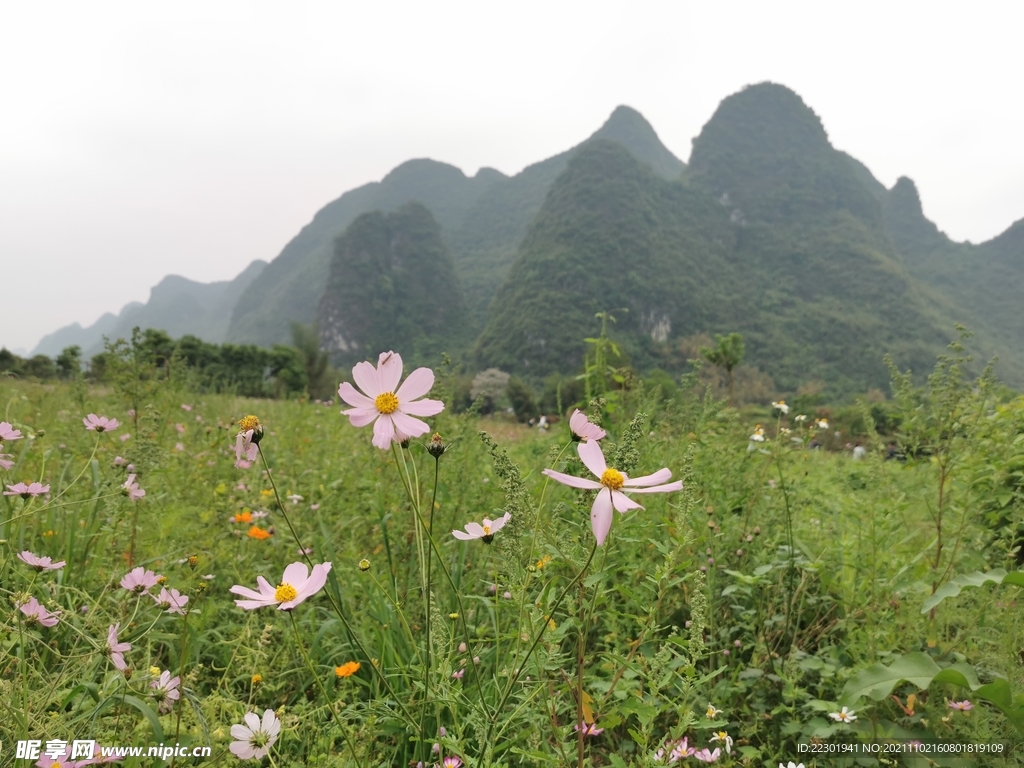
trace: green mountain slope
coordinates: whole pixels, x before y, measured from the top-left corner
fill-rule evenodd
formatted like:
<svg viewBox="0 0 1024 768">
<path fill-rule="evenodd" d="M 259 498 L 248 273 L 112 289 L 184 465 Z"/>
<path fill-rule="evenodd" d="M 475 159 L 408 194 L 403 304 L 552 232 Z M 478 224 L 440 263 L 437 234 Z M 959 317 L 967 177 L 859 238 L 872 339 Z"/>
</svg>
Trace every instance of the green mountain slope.
<svg viewBox="0 0 1024 768">
<path fill-rule="evenodd" d="M 784 391 L 796 389 L 800 383 L 820 379 L 837 393 L 886 384 L 882 356 L 891 351 L 902 366 L 926 371 L 951 333 L 947 302 L 909 275 L 886 232 L 877 191 L 867 186 L 855 161 L 832 148 L 818 118 L 788 88 L 764 83 L 726 99 L 698 137 L 685 178 L 674 183 L 658 177 L 627 154 L 603 143 L 582 149 L 557 180 L 522 245 L 517 260 L 497 296 L 476 350 L 477 362 L 536 377 L 577 367 L 583 355 L 582 337 L 595 333 L 594 312 L 625 306 L 614 332 L 638 367 L 656 364 L 676 339 L 700 332 L 742 331 L 747 338 L 748 359 L 770 374 Z"/>
<path fill-rule="evenodd" d="M 467 329 L 464 302 L 457 274 L 438 225 L 427 208 L 417 203 L 408 203 L 387 216 L 379 211 L 365 214 L 356 219 L 336 242 L 328 280 L 317 313 L 322 348 L 330 352 L 337 364 L 351 364 L 387 349 L 400 349 L 410 364 L 464 343 Z"/>
<path fill-rule="evenodd" d="M 491 185 L 506 177 L 492 169 L 482 169 L 472 179 L 453 166 L 429 160 L 413 160 L 400 165 L 379 182 L 368 184 L 346 193 L 320 210 L 269 266 L 260 279 L 254 281 L 235 308 L 228 333 L 228 341 L 268 345 L 287 341 L 290 337 L 290 322 L 308 323 L 313 320 L 328 277 L 333 251 L 333 240 L 361 214 L 376 210 L 390 212 L 413 200 L 426 203 L 442 227 L 453 228 L 457 226 L 474 200 Z"/>
<path fill-rule="evenodd" d="M 1024 386 L 1024 313 L 1021 308 L 1024 291 L 1024 220 L 1018 221 L 998 237 L 979 245 L 953 242 L 924 216 L 917 188 L 912 180 L 902 176 L 883 199 L 883 210 L 887 231 L 911 273 L 919 280 L 948 298 L 954 306 L 953 317 L 976 332 L 976 344 L 984 357 L 999 356 L 997 375 L 1014 386 Z"/>
<path fill-rule="evenodd" d="M 359 215 L 376 210 L 388 213 L 413 200 L 426 205 L 438 223 L 463 281 L 474 323 L 482 323 L 488 305 L 515 257 L 516 249 L 553 182 L 578 147 L 530 166 L 510 179 L 496 170 L 484 168 L 471 178 L 453 166 L 429 160 L 413 160 L 398 167 L 378 183 L 368 184 L 349 192 L 320 210 L 252 285 L 235 310 L 227 338 L 231 341 L 269 345 L 289 339 L 291 321 L 307 323 L 312 320 L 326 281 L 333 251 L 333 240 Z M 620 106 L 591 138 L 608 138 L 622 144 L 662 176 L 677 177 L 685 165 L 665 148 L 647 121 L 635 110 Z"/>
</svg>

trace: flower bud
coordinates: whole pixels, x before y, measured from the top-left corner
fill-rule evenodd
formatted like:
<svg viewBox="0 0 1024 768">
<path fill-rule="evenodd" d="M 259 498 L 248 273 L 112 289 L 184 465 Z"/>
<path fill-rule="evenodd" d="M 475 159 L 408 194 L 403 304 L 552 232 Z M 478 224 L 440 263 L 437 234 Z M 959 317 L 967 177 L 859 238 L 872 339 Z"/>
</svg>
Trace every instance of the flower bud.
<svg viewBox="0 0 1024 768">
<path fill-rule="evenodd" d="M 358 569 L 363 572 L 365 572 L 369 570 L 371 566 L 371 562 L 365 558 L 359 561 L 358 565 Z"/>
<path fill-rule="evenodd" d="M 438 433 L 434 433 L 429 442 L 427 448 L 428 453 L 436 459 L 439 459 L 446 451 L 448 447 L 444 442 L 440 434 Z"/>
</svg>

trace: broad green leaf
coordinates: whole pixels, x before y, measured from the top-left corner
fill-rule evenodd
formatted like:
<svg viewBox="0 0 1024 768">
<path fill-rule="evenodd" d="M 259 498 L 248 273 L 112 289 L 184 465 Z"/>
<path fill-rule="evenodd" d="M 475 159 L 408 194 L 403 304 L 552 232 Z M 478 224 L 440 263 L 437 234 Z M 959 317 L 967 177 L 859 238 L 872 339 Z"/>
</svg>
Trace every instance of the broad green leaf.
<svg viewBox="0 0 1024 768">
<path fill-rule="evenodd" d="M 1024 571 L 1015 571 L 1008 574 L 1002 567 L 988 572 L 978 571 L 958 576 L 943 585 L 924 602 L 920 613 L 925 614 L 948 597 L 955 597 L 966 587 L 980 587 L 988 583 L 998 584 L 1003 583 L 1024 586 Z"/>
<path fill-rule="evenodd" d="M 915 652 L 899 658 L 888 667 L 877 663 L 859 671 L 847 682 L 840 699 L 842 705 L 851 706 L 857 699 L 866 696 L 876 701 L 880 701 L 890 694 L 897 684 L 906 680 L 923 689 L 928 687 L 935 675 L 941 671 L 937 664 L 927 655 L 921 652 Z"/>
</svg>

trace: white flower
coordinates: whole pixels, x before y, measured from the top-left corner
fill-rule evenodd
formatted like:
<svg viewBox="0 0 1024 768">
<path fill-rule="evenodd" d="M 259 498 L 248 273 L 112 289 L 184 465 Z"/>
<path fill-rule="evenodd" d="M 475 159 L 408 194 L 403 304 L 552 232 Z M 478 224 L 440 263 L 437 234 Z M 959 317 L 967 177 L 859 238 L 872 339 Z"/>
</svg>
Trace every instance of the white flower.
<svg viewBox="0 0 1024 768">
<path fill-rule="evenodd" d="M 261 720 L 255 712 L 247 713 L 244 717 L 245 725 L 239 724 L 233 725 L 230 730 L 230 734 L 236 741 L 232 742 L 229 747 L 230 751 L 240 759 L 261 759 L 265 756 L 276 741 L 282 724 L 271 709 L 266 709 Z"/>
<path fill-rule="evenodd" d="M 718 709 L 713 704 L 709 703 L 706 712 L 706 717 L 709 719 L 715 719 L 718 715 L 722 713 L 722 710 Z"/>
<path fill-rule="evenodd" d="M 831 718 L 838 722 L 844 722 L 848 723 L 856 720 L 855 711 L 851 710 L 844 706 L 840 712 L 829 713 Z"/>
<path fill-rule="evenodd" d="M 458 539 L 466 541 L 477 539 L 481 539 L 486 543 L 490 543 L 495 533 L 505 526 L 512 516 L 507 511 L 504 516 L 493 521 L 487 518 L 483 519 L 482 524 L 474 522 L 468 523 L 465 527 L 465 532 L 456 530 L 452 531 L 453 536 Z"/>
<path fill-rule="evenodd" d="M 779 410 L 783 414 L 788 414 L 789 410 L 789 406 L 785 402 L 784 400 L 779 400 L 781 401 L 771 403 L 773 409 Z"/>
<path fill-rule="evenodd" d="M 804 768 L 804 763 L 796 764 L 792 761 L 789 761 L 788 765 L 784 765 L 783 763 L 779 762 L 779 768 Z"/>
<path fill-rule="evenodd" d="M 795 417 L 795 421 L 799 422 L 803 422 L 806 421 L 808 417 L 804 414 L 800 414 Z"/>
<path fill-rule="evenodd" d="M 248 599 L 234 601 L 238 607 L 249 610 L 276 604 L 280 610 L 291 610 L 308 598 L 314 595 L 322 589 L 332 566 L 331 562 L 314 565 L 311 572 L 302 562 L 295 562 L 286 567 L 281 581 L 275 589 L 262 575 L 257 577 L 258 592 L 240 585 L 234 585 L 228 591 Z"/>
<path fill-rule="evenodd" d="M 753 433 L 749 439 L 753 442 L 764 442 L 766 439 L 763 428 L 762 428 L 761 424 L 757 424 Z"/>
<path fill-rule="evenodd" d="M 816 426 L 820 429 L 829 429 L 829 424 L 827 420 L 823 418 L 816 421 Z"/>
<path fill-rule="evenodd" d="M 720 731 L 714 733 L 710 740 L 712 742 L 716 742 L 716 741 L 724 743 L 727 755 L 731 753 L 731 748 L 733 744 L 733 739 L 724 731 Z"/>
</svg>

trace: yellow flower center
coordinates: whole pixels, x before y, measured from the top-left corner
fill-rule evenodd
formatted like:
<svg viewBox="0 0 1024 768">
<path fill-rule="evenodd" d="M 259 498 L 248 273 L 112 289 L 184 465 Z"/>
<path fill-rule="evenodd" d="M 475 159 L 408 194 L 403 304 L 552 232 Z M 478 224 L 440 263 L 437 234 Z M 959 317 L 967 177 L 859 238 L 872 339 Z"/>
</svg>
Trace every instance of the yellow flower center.
<svg viewBox="0 0 1024 768">
<path fill-rule="evenodd" d="M 487 525 L 482 525 L 484 533 L 485 536 L 489 536 L 491 533 L 491 527 Z"/>
<path fill-rule="evenodd" d="M 399 403 L 397 396 L 392 392 L 386 392 L 379 395 L 375 398 L 375 405 L 378 411 L 382 414 L 390 414 L 394 412 L 398 409 Z"/>
<path fill-rule="evenodd" d="M 160 677 L 161 673 L 161 669 L 153 665 L 150 669 L 150 674 L 154 677 Z"/>
<path fill-rule="evenodd" d="M 297 596 L 297 591 L 291 584 L 283 583 L 278 585 L 275 591 L 275 599 L 279 602 L 286 602 L 295 599 Z"/>
<path fill-rule="evenodd" d="M 240 431 L 245 432 L 250 430 L 254 430 L 260 426 L 260 423 L 258 419 L 255 415 L 247 415 L 239 421 Z"/>
<path fill-rule="evenodd" d="M 600 483 L 611 490 L 616 491 L 620 490 L 624 484 L 624 477 L 622 473 L 613 468 L 607 468 L 601 476 Z"/>
</svg>

